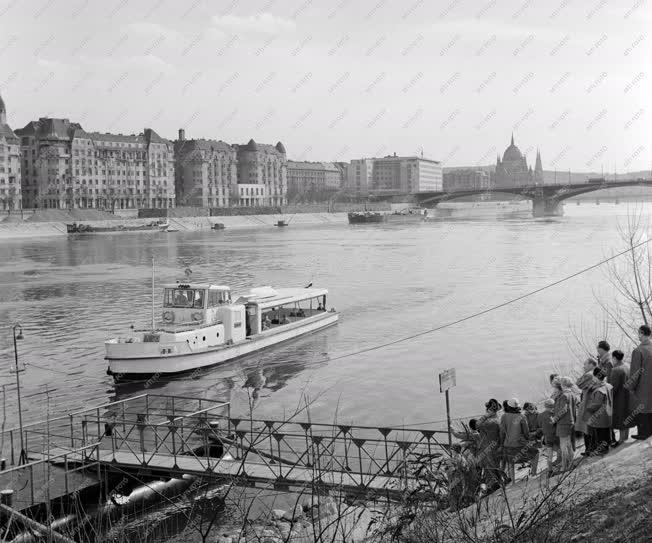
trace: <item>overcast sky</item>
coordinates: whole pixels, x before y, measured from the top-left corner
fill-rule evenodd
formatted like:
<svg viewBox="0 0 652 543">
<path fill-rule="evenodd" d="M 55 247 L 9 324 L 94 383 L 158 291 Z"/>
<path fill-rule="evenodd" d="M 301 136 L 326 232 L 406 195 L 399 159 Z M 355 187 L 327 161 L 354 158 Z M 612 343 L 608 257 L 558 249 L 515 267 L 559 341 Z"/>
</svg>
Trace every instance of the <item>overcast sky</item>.
<svg viewBox="0 0 652 543">
<path fill-rule="evenodd" d="M 85 130 L 134 134 L 149 126 L 166 138 L 175 139 L 178 128 L 185 127 L 187 137 L 219 138 L 228 142 L 284 142 L 290 158 L 301 160 L 340 160 L 389 154 L 411 155 L 420 153 L 451 166 L 495 163 L 496 152 L 504 152 L 513 129 L 517 144 L 533 164 L 537 146 L 541 149 L 544 169 L 575 170 L 650 170 L 652 166 L 652 75 L 649 70 L 652 59 L 652 2 L 647 0 L 275 0 L 186 0 L 0 0 L 0 92 L 8 106 L 9 123 L 14 129 L 42 116 L 64 117 L 81 123 Z"/>
</svg>

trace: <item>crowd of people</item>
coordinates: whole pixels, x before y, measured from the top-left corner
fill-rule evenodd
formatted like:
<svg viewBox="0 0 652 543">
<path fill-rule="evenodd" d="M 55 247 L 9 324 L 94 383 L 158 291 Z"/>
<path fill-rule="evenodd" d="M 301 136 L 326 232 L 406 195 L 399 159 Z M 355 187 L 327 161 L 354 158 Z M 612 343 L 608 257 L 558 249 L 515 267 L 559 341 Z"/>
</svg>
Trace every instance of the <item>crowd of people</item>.
<svg viewBox="0 0 652 543">
<path fill-rule="evenodd" d="M 585 457 L 603 456 L 629 439 L 629 429 L 637 426 L 637 433 L 630 437 L 643 441 L 652 435 L 652 331 L 648 325 L 642 325 L 638 330 L 639 344 L 632 352 L 630 366 L 624 362 L 624 353 L 620 350 L 612 350 L 608 342 L 603 340 L 598 343 L 596 356 L 587 359 L 578 378 L 554 374 L 550 375 L 550 394 L 540 404 L 540 409 L 535 402 L 526 402 L 522 405 L 516 397 L 499 403 L 495 398 L 485 402 L 485 415 L 468 421 L 468 426 L 461 432 L 453 432 L 461 441 L 458 452 L 471 455 L 486 484 L 492 486 L 515 480 L 515 469 L 517 465 L 529 466 L 531 475 L 537 475 L 540 456 L 547 458 L 547 474 L 551 475 L 572 469 L 576 462 L 576 454 L 584 443 L 584 449 L 580 454 Z"/>
</svg>

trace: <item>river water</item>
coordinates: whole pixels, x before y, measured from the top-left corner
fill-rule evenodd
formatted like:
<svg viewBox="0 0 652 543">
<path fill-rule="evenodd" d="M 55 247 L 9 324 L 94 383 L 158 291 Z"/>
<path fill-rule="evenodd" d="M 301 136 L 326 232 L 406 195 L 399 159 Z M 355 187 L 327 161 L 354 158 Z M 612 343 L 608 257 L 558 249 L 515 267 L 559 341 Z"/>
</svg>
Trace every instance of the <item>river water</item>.
<svg viewBox="0 0 652 543">
<path fill-rule="evenodd" d="M 616 227 L 627 219 L 627 204 L 566 204 L 565 217 L 543 220 L 526 217 L 443 220 L 424 224 L 340 225 L 176 233 L 139 233 L 10 241 L 0 244 L 0 383 L 6 384 L 7 427 L 17 421 L 11 325 L 18 320 L 23 325 L 24 339 L 18 343 L 21 363 L 27 364 L 21 383 L 25 421 L 43 418 L 47 410 L 60 413 L 126 397 L 147 390 L 154 393 L 194 395 L 231 400 L 235 412 L 244 414 L 253 402 L 256 417 L 281 418 L 307 402 L 312 421 L 380 425 L 410 425 L 445 419 L 444 399 L 438 388 L 437 373 L 452 366 L 457 369 L 457 385 L 451 392 L 454 418 L 478 413 L 488 397 L 540 400 L 546 390 L 547 376 L 553 369 L 574 367 L 582 356 L 576 336 L 591 344 L 605 336 L 629 354 L 632 346 L 623 342 L 615 327 L 607 325 L 596 296 L 609 303 L 613 294 L 603 269 L 597 269 L 516 303 L 444 329 L 387 347 L 351 356 L 344 355 L 389 342 L 460 319 L 540 287 L 593 264 L 622 247 Z M 151 260 L 154 255 L 159 282 L 173 282 L 191 267 L 193 280 L 228 284 L 237 292 L 256 285 L 299 286 L 309 283 L 329 288 L 329 304 L 342 314 L 338 326 L 210 370 L 197 377 L 116 386 L 106 372 L 102 341 L 114 335 L 128 333 L 130 324 L 147 324 L 151 313 Z M 652 204 L 642 204 L 645 213 L 652 211 Z"/>
</svg>

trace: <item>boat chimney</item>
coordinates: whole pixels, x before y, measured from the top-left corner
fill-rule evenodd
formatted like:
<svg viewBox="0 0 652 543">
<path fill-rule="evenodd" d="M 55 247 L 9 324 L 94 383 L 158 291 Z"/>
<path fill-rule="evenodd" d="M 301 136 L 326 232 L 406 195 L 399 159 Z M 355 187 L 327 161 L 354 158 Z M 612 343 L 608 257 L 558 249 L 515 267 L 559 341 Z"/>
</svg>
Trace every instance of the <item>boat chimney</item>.
<svg viewBox="0 0 652 543">
<path fill-rule="evenodd" d="M 184 141 L 185 139 L 185 129 L 179 129 L 178 132 L 178 140 L 180 141 Z"/>
</svg>

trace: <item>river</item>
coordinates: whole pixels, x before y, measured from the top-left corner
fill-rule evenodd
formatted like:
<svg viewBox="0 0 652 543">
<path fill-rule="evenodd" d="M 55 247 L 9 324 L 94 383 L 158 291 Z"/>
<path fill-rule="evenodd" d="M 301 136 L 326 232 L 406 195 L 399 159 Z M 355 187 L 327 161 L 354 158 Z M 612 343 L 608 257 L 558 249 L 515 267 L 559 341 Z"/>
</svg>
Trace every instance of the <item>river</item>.
<svg viewBox="0 0 652 543">
<path fill-rule="evenodd" d="M 244 415 L 252 402 L 256 416 L 279 418 L 308 403 L 312 421 L 381 425 L 409 425 L 445 419 L 444 399 L 438 388 L 437 373 L 452 366 L 457 369 L 457 385 L 452 391 L 452 415 L 461 417 L 480 412 L 488 397 L 541 400 L 546 390 L 548 373 L 557 369 L 570 370 L 582 355 L 575 335 L 592 345 L 604 336 L 629 354 L 632 345 L 623 343 L 616 327 L 607 324 L 596 297 L 609 304 L 613 293 L 602 267 L 526 299 L 448 328 L 388 347 L 346 357 L 341 356 L 389 342 L 474 314 L 594 264 L 621 247 L 617 226 L 627 220 L 627 205 L 566 204 L 564 217 L 543 220 L 526 217 L 510 219 L 462 219 L 419 224 L 341 225 L 177 233 L 141 233 L 4 241 L 0 246 L 0 382 L 6 385 L 7 427 L 17 422 L 11 324 L 21 322 L 25 338 L 18 343 L 20 361 L 27 367 L 20 377 L 25 421 L 43 418 L 47 410 L 56 414 L 143 392 L 194 395 L 231 400 L 234 411 Z M 175 282 L 190 267 L 193 280 L 229 284 L 236 292 L 255 285 L 295 286 L 309 283 L 330 289 L 329 304 L 342 314 L 338 326 L 249 357 L 208 370 L 197 377 L 116 386 L 106 372 L 102 341 L 148 321 L 151 313 L 151 256 L 155 257 L 157 282 Z M 652 211 L 652 204 L 642 204 L 646 213 Z"/>
</svg>

